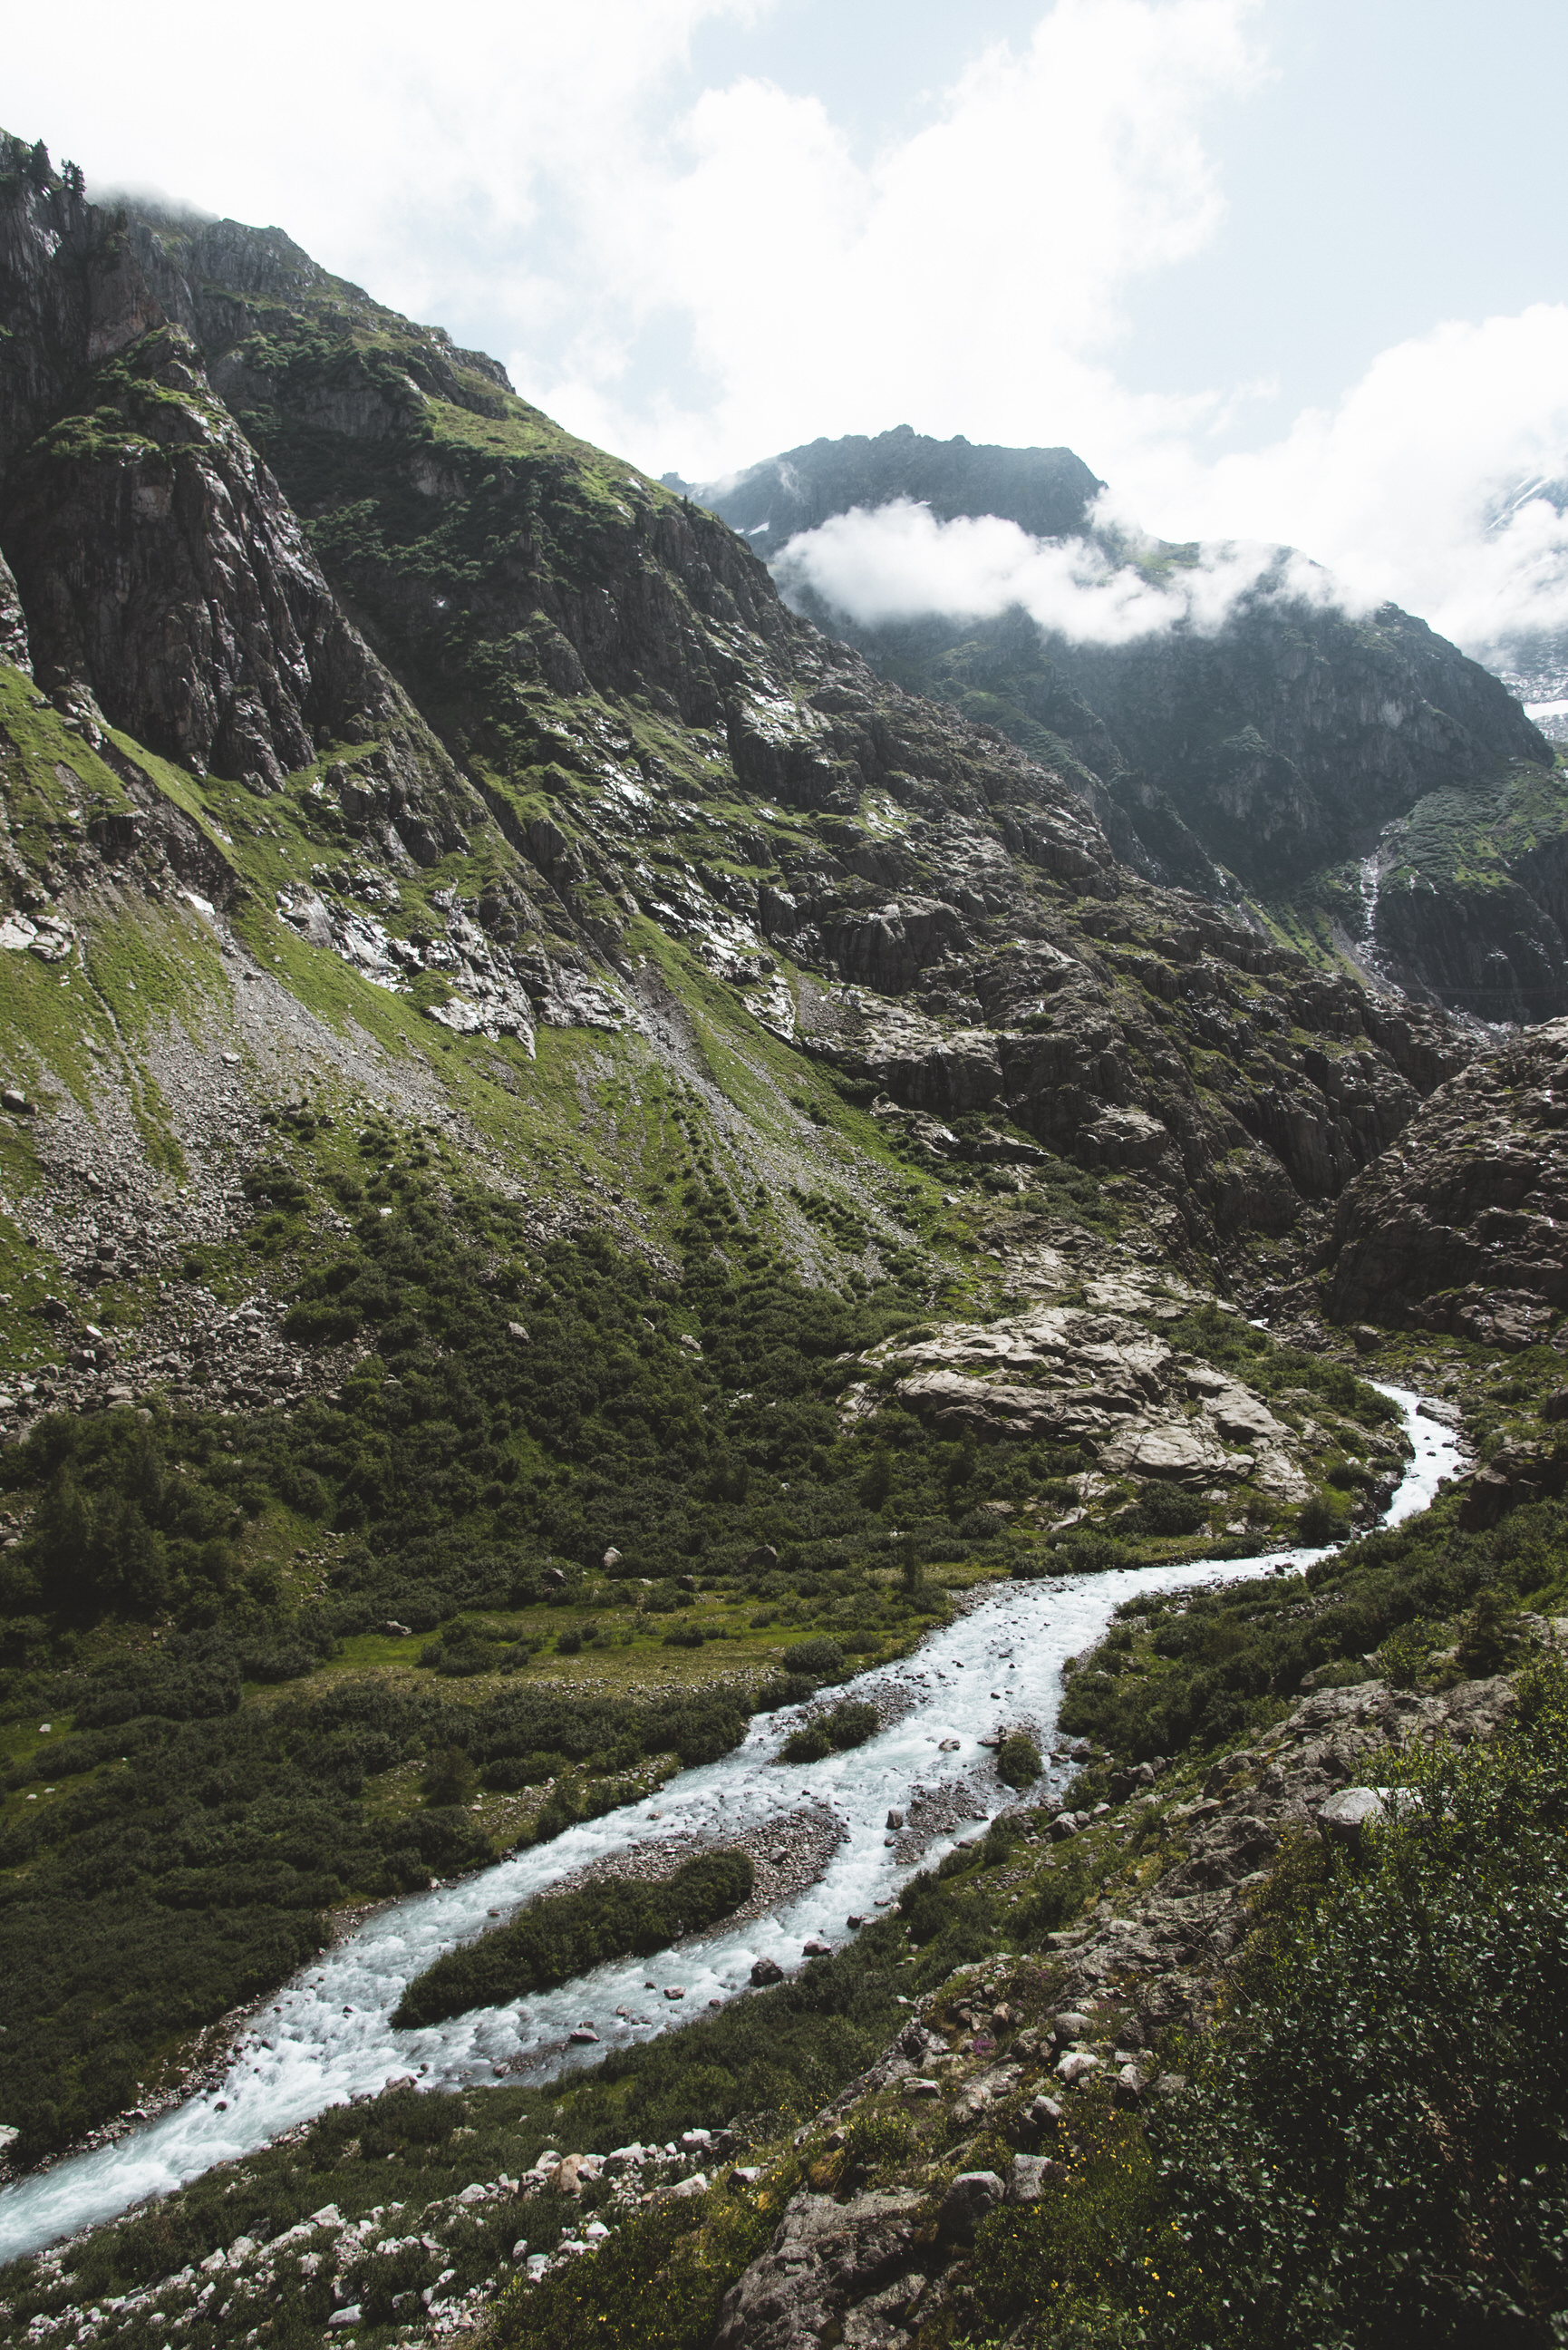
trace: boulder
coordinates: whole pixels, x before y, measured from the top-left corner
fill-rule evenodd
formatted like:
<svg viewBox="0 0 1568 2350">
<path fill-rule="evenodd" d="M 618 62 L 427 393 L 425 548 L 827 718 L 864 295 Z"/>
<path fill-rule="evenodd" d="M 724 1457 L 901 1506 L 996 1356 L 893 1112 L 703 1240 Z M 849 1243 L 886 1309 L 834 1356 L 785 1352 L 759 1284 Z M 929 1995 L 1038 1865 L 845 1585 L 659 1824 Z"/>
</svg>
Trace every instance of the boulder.
<svg viewBox="0 0 1568 2350">
<path fill-rule="evenodd" d="M 1418 1813 L 1422 1805 L 1419 1793 L 1412 1788 L 1380 1788 L 1355 1786 L 1342 1789 L 1324 1802 L 1316 1814 L 1320 1831 L 1337 1842 L 1354 1848 L 1360 1846 L 1368 1827 L 1380 1827 L 1401 1815 Z"/>
<path fill-rule="evenodd" d="M 754 1961 L 750 1972 L 750 1981 L 753 1987 L 763 1988 L 781 1982 L 785 1979 L 784 1970 L 772 1957 L 763 1955 Z"/>
<path fill-rule="evenodd" d="M 961 2173 L 950 2184 L 940 2206 L 938 2221 L 939 2236 L 961 2241 L 971 2241 L 981 2220 L 1004 2199 L 1006 2189 L 999 2174 L 989 2169 Z"/>
<path fill-rule="evenodd" d="M 1005 2200 L 1011 2204 L 1027 2204 L 1038 2201 L 1044 2193 L 1046 2182 L 1058 2167 L 1052 2158 L 1020 2154 L 1014 2156 L 1009 2168 L 1005 2189 Z"/>
<path fill-rule="evenodd" d="M 906 2307 L 924 2281 L 909 2273 L 915 2220 L 922 2199 L 918 2195 L 867 2192 L 839 2205 L 831 2196 L 800 2193 L 792 2198 L 768 2249 L 744 2271 L 723 2300 L 711 2350 L 805 2350 L 805 2345 L 822 2340 L 831 2327 L 841 2330 L 846 2343 L 856 2338 L 856 2315 L 875 2296 L 894 2295 L 902 2284 Z M 886 2341 L 888 2333 L 881 2330 L 871 2338 Z"/>
</svg>

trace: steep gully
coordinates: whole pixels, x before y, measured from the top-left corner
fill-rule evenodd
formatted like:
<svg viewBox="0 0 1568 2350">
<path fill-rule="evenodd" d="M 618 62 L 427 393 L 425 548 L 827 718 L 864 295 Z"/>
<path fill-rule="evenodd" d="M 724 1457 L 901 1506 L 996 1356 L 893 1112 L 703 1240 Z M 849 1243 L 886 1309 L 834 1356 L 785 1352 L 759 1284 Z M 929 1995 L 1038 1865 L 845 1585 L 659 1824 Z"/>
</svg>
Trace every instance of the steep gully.
<svg viewBox="0 0 1568 2350">
<path fill-rule="evenodd" d="M 411 2074 L 437 2088 L 583 2063 L 745 1991 L 757 1958 L 795 1967 L 808 1939 L 838 1940 L 848 1918 L 887 1903 L 912 1869 L 885 1825 L 889 1808 L 908 1809 L 914 1788 L 947 1797 L 947 1819 L 980 1819 L 1002 1807 L 981 1739 L 1022 1724 L 1048 1738 L 1060 1703 L 1063 1661 L 1100 1638 L 1116 1607 L 1134 1593 L 1254 1577 L 1275 1561 L 1183 1562 L 999 1587 L 908 1657 L 859 1678 L 857 1691 L 883 1700 L 893 1718 L 868 1744 L 801 1770 L 773 1760 L 799 1715 L 758 1717 L 740 1748 L 717 1762 L 687 1772 L 649 1800 L 576 1828 L 462 1882 L 436 1887 L 390 1907 L 300 1972 L 244 2034 L 223 2082 L 109 2145 L 71 2158 L 0 2192 L 0 2258 L 16 2258 L 248 2153 L 332 2105 Z M 674 1837 L 729 1837 L 798 1812 L 803 1799 L 828 1812 L 836 1840 L 817 1880 L 768 1914 L 685 1943 L 649 1962 L 612 1963 L 557 1990 L 419 2031 L 393 2032 L 388 2020 L 406 1984 L 441 1952 L 593 1861 Z M 1460 1461 L 1458 1439 L 1417 1412 L 1418 1396 L 1392 1388 L 1415 1452 L 1383 1522 L 1393 1524 L 1424 1508 Z M 600 2041 L 573 2047 L 566 2035 L 590 2019 Z M 1295 1550 L 1277 1562 L 1299 1567 L 1325 1554 Z M 920 1857 L 940 1857 L 954 1838 L 942 1834 Z"/>
</svg>

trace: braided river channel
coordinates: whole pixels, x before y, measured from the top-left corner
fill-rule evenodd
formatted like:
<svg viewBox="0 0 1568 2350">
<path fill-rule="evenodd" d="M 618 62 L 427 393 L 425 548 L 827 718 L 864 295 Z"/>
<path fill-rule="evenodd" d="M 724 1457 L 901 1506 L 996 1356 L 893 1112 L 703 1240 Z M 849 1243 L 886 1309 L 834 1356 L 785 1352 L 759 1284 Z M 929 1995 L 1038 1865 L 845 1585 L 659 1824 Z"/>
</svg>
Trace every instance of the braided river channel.
<svg viewBox="0 0 1568 2350">
<path fill-rule="evenodd" d="M 747 1991 L 753 1963 L 764 1955 L 792 1971 L 813 1938 L 836 1946 L 850 1917 L 887 1904 L 910 1875 L 950 1849 L 960 1828 L 940 1835 L 915 1862 L 897 1856 L 886 1814 L 909 1804 L 914 1787 L 949 1799 L 947 1817 L 980 1821 L 1016 1800 L 1000 1786 L 984 1739 L 1022 1725 L 1049 1744 L 1063 1693 L 1063 1662 L 1099 1640 L 1117 1606 L 1136 1595 L 1252 1578 L 1279 1564 L 1299 1569 L 1325 1553 L 1303 1549 L 1221 1563 L 1203 1561 L 995 1585 L 969 1611 L 923 1639 L 914 1654 L 857 1678 L 855 1694 L 887 1699 L 893 1719 L 866 1744 L 804 1768 L 774 1761 L 800 1711 L 755 1717 L 741 1746 L 716 1762 L 685 1771 L 656 1794 L 459 1882 L 440 1886 L 378 1910 L 353 1935 L 310 1963 L 258 2011 L 234 2047 L 225 2078 L 108 2144 L 69 2158 L 0 2190 L 0 2258 L 15 2258 L 178 2187 L 214 2166 L 248 2154 L 329 2106 L 412 2073 L 425 2088 L 543 2077 L 680 2022 Z M 762 1917 L 685 1941 L 654 1959 L 609 1963 L 558 1989 L 420 2030 L 394 2031 L 389 2020 L 406 1985 L 441 1953 L 587 1865 L 677 1837 L 688 1852 L 799 1813 L 820 1805 L 836 1841 L 817 1879 Z M 1417 1394 L 1384 1388 L 1401 1409 L 1415 1452 L 1382 1523 L 1395 1523 L 1424 1508 L 1461 1462 L 1457 1437 L 1418 1411 Z M 588 2023 L 599 2040 L 574 2046 L 566 2035 Z M 1054 1763 L 1037 1801 L 1073 1767 Z"/>
</svg>

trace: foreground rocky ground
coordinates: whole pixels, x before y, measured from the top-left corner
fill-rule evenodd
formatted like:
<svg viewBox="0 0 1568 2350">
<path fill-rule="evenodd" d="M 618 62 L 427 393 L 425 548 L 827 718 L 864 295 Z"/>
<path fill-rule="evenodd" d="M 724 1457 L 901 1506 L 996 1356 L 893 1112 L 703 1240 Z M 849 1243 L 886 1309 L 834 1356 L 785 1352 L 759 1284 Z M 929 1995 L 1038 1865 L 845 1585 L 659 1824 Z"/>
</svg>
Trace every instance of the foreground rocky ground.
<svg viewBox="0 0 1568 2350">
<path fill-rule="evenodd" d="M 1063 1798 L 1004 1819 L 1014 1849 L 990 1888 L 1030 1917 L 1055 1881 L 1070 1878 L 1087 1908 L 1075 1922 L 957 1971 L 907 2004 L 907 2022 L 873 2066 L 788 2137 L 747 2143 L 745 2132 L 692 2130 L 663 2145 L 534 2147 L 520 2134 L 514 2164 L 420 2205 L 391 2199 L 349 2220 L 327 2203 L 269 2238 L 246 2233 L 136 2292 L 84 2306 L 71 2282 L 80 2247 L 63 2245 L 11 2272 L 10 2341 L 256 2343 L 275 2338 L 280 2308 L 317 2336 L 436 2343 L 483 2327 L 502 2285 L 526 2295 L 671 2198 L 714 2212 L 738 2199 L 754 2211 L 784 2198 L 770 2241 L 728 2291 L 714 2350 L 803 2350 L 807 2344 L 882 2350 L 962 2327 L 976 2224 L 1000 2202 L 1029 2203 L 1073 2157 L 1080 2112 L 1183 2094 L 1173 2055 L 1180 2033 L 1209 2022 L 1260 1892 L 1287 1842 L 1364 1838 L 1392 1756 L 1424 1743 L 1490 1738 L 1514 1700 L 1511 1678 L 1499 1674 L 1427 1694 L 1376 1679 L 1310 1692 L 1261 1738 L 1201 1772 L 1161 1761 L 1113 1773 L 1090 1762 Z M 1568 1619 L 1532 1626 L 1537 1643 L 1562 1645 Z M 388 2099 L 406 2098 L 412 2082 L 389 2084 Z"/>
</svg>

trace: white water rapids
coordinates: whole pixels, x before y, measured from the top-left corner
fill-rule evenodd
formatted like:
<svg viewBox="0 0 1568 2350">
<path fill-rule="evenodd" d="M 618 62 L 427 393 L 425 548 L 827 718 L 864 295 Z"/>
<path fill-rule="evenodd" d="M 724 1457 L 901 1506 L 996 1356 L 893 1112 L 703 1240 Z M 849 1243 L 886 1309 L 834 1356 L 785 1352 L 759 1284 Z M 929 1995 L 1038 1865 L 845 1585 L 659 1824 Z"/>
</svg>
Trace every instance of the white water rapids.
<svg viewBox="0 0 1568 2350">
<path fill-rule="evenodd" d="M 1197 1562 L 994 1586 L 969 1613 L 925 1638 L 913 1655 L 858 1678 L 857 1695 L 892 1684 L 906 1711 L 865 1745 L 804 1768 L 773 1761 L 799 1712 L 754 1718 L 742 1745 L 719 1762 L 686 1772 L 653 1795 L 459 1882 L 410 1897 L 380 1911 L 285 1986 L 242 2035 L 224 2081 L 107 2146 L 68 2158 L 0 2192 L 0 2260 L 18 2257 L 246 2154 L 331 2106 L 412 2072 L 432 2087 L 556 2071 L 690 2019 L 746 1988 L 753 1961 L 764 1954 L 793 1971 L 809 1938 L 839 1943 L 848 1916 L 885 1906 L 913 1870 L 896 1860 L 884 1822 L 889 1806 L 905 1808 L 917 1781 L 930 1794 L 947 1785 L 990 1814 L 1013 1799 L 999 1787 L 980 1738 L 1024 1723 L 1048 1742 L 1063 1692 L 1063 1660 L 1098 1641 L 1117 1605 L 1135 1594 L 1258 1576 L 1278 1559 L 1299 1568 L 1324 1553 L 1295 1551 L 1222 1563 Z M 820 1878 L 763 1918 L 686 1942 L 653 1960 L 611 1963 L 561 1988 L 418 2031 L 393 2031 L 388 2020 L 407 1984 L 438 1955 L 593 1860 L 679 1835 L 732 1835 L 799 1810 L 804 1795 L 833 1812 L 840 1836 Z M 1456 1437 L 1417 1413 L 1417 1396 L 1385 1387 L 1402 1409 L 1416 1453 L 1383 1522 L 1392 1524 L 1425 1507 L 1460 1459 Z M 590 2021 L 601 2042 L 567 2051 L 566 2033 Z M 950 1848 L 951 1836 L 938 1839 L 919 1866 Z M 681 1986 L 683 2001 L 665 2001 L 663 1986 Z"/>
</svg>

